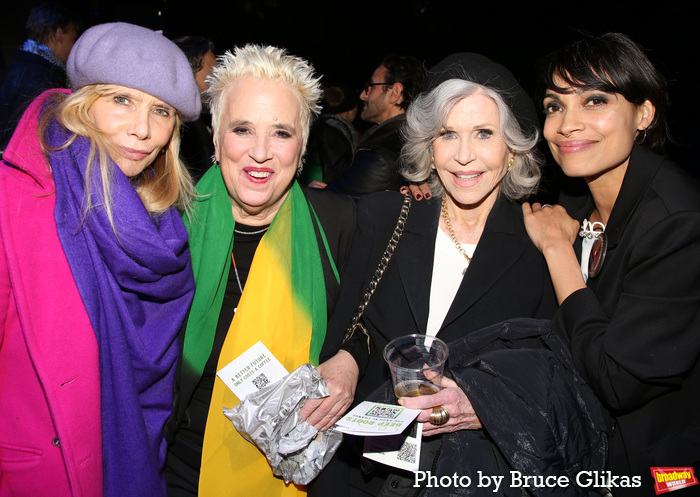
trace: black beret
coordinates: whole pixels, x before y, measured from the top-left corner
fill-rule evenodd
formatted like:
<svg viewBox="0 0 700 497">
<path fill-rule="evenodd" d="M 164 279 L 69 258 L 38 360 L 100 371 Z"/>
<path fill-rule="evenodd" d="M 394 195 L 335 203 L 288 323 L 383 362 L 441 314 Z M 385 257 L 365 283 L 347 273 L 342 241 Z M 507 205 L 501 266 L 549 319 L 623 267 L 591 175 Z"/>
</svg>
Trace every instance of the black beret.
<svg viewBox="0 0 700 497">
<path fill-rule="evenodd" d="M 504 98 L 517 120 L 521 128 L 527 135 L 531 135 L 539 126 L 538 115 L 532 100 L 520 85 L 512 73 L 505 67 L 480 54 L 474 53 L 457 53 L 450 55 L 434 66 L 427 73 L 423 88 L 424 92 L 431 91 L 442 83 L 451 79 L 461 79 L 474 82 L 497 91 Z"/>
</svg>

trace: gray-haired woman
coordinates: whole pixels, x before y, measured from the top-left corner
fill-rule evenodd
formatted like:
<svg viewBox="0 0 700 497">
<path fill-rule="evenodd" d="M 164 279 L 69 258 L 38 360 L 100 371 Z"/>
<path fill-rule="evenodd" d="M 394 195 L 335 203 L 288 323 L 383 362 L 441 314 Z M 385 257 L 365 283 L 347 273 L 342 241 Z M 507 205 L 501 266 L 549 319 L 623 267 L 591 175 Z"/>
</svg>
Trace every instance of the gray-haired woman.
<svg viewBox="0 0 700 497">
<path fill-rule="evenodd" d="M 366 338 L 358 333 L 341 345 L 343 337 L 394 228 L 403 197 L 399 193 L 385 192 L 365 197 L 358 202 L 358 230 L 342 277 L 341 294 L 329 327 L 322 357 L 351 354 L 356 364 L 345 377 L 349 390 L 356 388 L 355 402 L 363 401 L 391 378 L 382 353 L 386 344 L 395 337 L 415 333 L 434 335 L 449 343 L 465 337 L 480 329 L 514 318 L 551 318 L 556 306 L 545 262 L 527 236 L 519 201 L 535 192 L 540 178 L 539 163 L 534 150 L 538 137 L 534 104 L 507 69 L 478 54 L 454 54 L 429 71 L 424 93 L 413 102 L 407 112 L 406 144 L 402 152 L 404 177 L 415 182 L 431 182 L 432 199 L 413 203 L 401 239 L 383 277 L 364 312 L 363 321 L 371 338 L 369 351 Z M 421 469 L 439 467 L 429 457 L 447 434 L 481 431 L 486 423 L 455 375 L 455 380 L 445 377 L 438 384 L 443 389 L 436 394 L 400 400 L 405 407 L 423 409 L 417 420 L 424 423 L 423 434 L 431 445 L 423 447 Z M 350 443 L 311 487 L 317 495 L 324 495 L 327 481 L 343 478 L 342 460 L 350 461 L 349 485 L 357 490 L 353 495 L 376 495 L 390 487 L 392 494 L 416 493 L 412 476 L 379 464 L 371 474 L 361 469 L 360 455 Z M 433 407 L 443 406 L 449 416 L 431 417 Z M 464 462 L 461 469 L 465 472 L 471 463 Z M 455 353 L 453 365 L 462 359 Z M 440 460 L 451 455 L 445 449 Z M 333 412 L 329 405 L 318 407 Z"/>
</svg>

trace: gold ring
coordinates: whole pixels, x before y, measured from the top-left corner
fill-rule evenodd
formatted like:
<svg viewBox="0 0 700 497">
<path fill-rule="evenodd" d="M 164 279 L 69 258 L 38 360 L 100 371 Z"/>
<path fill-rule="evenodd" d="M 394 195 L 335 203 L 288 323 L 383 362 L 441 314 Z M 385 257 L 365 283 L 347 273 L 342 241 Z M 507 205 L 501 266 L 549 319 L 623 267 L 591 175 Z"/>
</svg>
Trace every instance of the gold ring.
<svg viewBox="0 0 700 497">
<path fill-rule="evenodd" d="M 436 426 L 440 426 L 445 424 L 449 421 L 450 415 L 447 410 L 443 407 L 434 407 L 429 419 L 431 424 Z"/>
</svg>

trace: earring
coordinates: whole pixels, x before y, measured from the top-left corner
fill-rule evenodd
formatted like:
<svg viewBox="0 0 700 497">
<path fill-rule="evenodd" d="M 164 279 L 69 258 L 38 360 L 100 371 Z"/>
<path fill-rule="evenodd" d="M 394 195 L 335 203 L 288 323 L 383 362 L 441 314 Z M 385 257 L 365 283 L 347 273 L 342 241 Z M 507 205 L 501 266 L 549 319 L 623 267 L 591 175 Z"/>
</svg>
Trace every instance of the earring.
<svg viewBox="0 0 700 497">
<path fill-rule="evenodd" d="M 431 168 L 431 169 L 435 170 L 436 168 L 435 162 L 434 160 L 434 156 L 430 156 Z"/>
<path fill-rule="evenodd" d="M 215 158 L 217 157 L 212 156 L 212 165 L 215 166 L 220 166 L 220 162 Z"/>
<path fill-rule="evenodd" d="M 508 169 L 509 171 L 514 163 L 515 158 L 516 157 L 512 156 L 511 157 L 508 164 Z"/>
<path fill-rule="evenodd" d="M 634 144 L 640 145 L 643 143 L 646 138 L 647 130 L 647 128 L 644 128 L 644 129 L 640 131 L 638 129 L 638 133 L 634 140 Z M 641 136 L 641 139 L 638 138 Z"/>
</svg>

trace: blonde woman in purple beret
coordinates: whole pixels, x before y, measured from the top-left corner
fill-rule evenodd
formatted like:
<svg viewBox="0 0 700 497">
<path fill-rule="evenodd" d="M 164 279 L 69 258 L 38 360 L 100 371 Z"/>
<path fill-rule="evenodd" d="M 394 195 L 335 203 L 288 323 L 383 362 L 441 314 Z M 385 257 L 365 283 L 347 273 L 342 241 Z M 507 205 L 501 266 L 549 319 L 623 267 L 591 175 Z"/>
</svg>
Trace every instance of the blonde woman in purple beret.
<svg viewBox="0 0 700 497">
<path fill-rule="evenodd" d="M 163 424 L 170 413 L 178 353 L 177 334 L 193 295 L 194 287 L 186 233 L 178 209 L 186 211 L 193 185 L 178 156 L 180 123 L 197 119 L 201 107 L 200 96 L 185 55 L 160 33 L 122 22 L 94 26 L 79 38 L 68 59 L 67 70 L 73 90 L 52 90 L 41 95 L 26 111 L 0 163 L 0 496 L 165 496 L 163 469 L 166 445 L 162 435 Z"/>
</svg>

